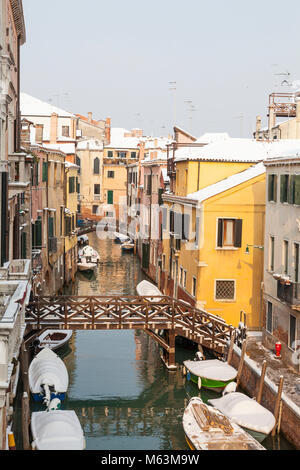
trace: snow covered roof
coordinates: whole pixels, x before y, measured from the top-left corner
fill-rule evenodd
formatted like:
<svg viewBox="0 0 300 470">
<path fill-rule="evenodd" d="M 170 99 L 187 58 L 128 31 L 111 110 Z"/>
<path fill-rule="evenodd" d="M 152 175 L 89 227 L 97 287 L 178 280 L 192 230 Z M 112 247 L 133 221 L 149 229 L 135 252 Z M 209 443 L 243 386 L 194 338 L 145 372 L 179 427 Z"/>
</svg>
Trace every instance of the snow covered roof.
<svg viewBox="0 0 300 470">
<path fill-rule="evenodd" d="M 83 150 L 87 149 L 94 150 L 103 150 L 104 144 L 103 146 L 103 142 L 97 139 L 88 139 L 90 140 L 85 140 L 78 142 L 77 146 L 77 150 Z"/>
<path fill-rule="evenodd" d="M 230 176 L 229 177 L 218 182 L 208 186 L 196 192 L 188 194 L 187 198 L 195 200 L 201 202 L 211 197 L 230 189 L 258 176 L 264 174 L 266 170 L 264 164 L 261 162 L 241 172 Z"/>
<path fill-rule="evenodd" d="M 190 160 L 216 161 L 257 162 L 262 161 L 272 156 L 278 155 L 280 153 L 291 147 L 295 147 L 294 141 L 288 140 L 281 140 L 269 142 L 265 141 L 258 141 L 254 139 L 238 138 L 229 138 L 224 140 L 213 142 L 201 147 L 183 147 L 178 149 L 175 153 L 175 162 Z M 300 140 L 298 140 L 298 148 L 300 144 Z"/>
<path fill-rule="evenodd" d="M 110 144 L 106 145 L 105 148 L 129 149 L 137 149 L 139 143 L 141 139 L 136 137 L 125 137 L 125 133 L 129 133 L 131 132 L 126 129 L 122 128 L 111 128 L 111 133 Z"/>
<path fill-rule="evenodd" d="M 61 143 L 59 144 L 47 144 L 44 146 L 48 149 L 52 149 L 61 151 L 67 154 L 75 154 L 75 143 Z"/>
<path fill-rule="evenodd" d="M 58 114 L 58 116 L 63 117 L 70 117 L 75 118 L 75 115 L 57 107 L 50 104 L 30 95 L 25 93 L 20 93 L 20 102 L 21 114 L 24 116 L 50 116 L 54 113 Z"/>
<path fill-rule="evenodd" d="M 205 143 L 209 144 L 210 143 L 219 141 L 223 141 L 230 138 L 228 133 L 206 133 L 197 139 L 195 143 Z"/>
</svg>

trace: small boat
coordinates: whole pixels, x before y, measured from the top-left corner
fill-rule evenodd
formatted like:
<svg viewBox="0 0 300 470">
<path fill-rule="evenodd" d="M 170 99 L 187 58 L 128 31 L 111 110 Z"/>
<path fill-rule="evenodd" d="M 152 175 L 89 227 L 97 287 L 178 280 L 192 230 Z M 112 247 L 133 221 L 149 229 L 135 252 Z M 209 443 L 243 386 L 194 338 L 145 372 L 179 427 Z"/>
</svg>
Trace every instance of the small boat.
<svg viewBox="0 0 300 470">
<path fill-rule="evenodd" d="M 31 362 L 28 371 L 29 387 L 35 402 L 43 402 L 47 404 L 54 398 L 59 398 L 60 400 L 64 400 L 68 387 L 69 378 L 68 377 L 68 372 L 64 363 L 49 347 L 45 347 L 37 354 Z"/>
<path fill-rule="evenodd" d="M 83 272 L 90 271 L 94 270 L 97 266 L 97 264 L 95 263 L 82 262 L 78 262 L 77 265 L 78 270 Z"/>
<path fill-rule="evenodd" d="M 184 366 L 183 371 L 189 381 L 190 380 L 197 384 L 199 389 L 204 388 L 212 390 L 220 393 L 226 386 L 236 378 L 237 374 L 237 370 L 235 369 L 227 363 L 217 359 L 209 359 L 207 360 L 188 360 L 183 362 Z"/>
<path fill-rule="evenodd" d="M 85 449 L 85 440 L 83 431 L 78 418 L 74 410 L 55 410 L 53 411 L 49 411 L 33 412 L 31 416 L 31 428 L 33 440 L 31 445 L 33 449 L 40 450 L 81 450 Z"/>
<path fill-rule="evenodd" d="M 88 236 L 84 234 L 85 235 L 78 236 L 77 241 L 79 246 L 84 246 L 89 244 L 89 240 Z"/>
<path fill-rule="evenodd" d="M 258 442 L 262 442 L 270 433 L 276 424 L 275 418 L 273 414 L 253 399 L 242 393 L 233 391 L 233 392 L 226 393 L 226 388 L 222 397 L 208 400 L 208 403 L 212 405 L 226 416 L 244 429 L 255 438 Z"/>
<path fill-rule="evenodd" d="M 96 264 L 100 262 L 100 257 L 97 251 L 90 246 L 88 245 L 85 246 L 79 250 L 78 254 L 79 262 L 82 263 L 86 262 L 87 263 L 92 263 Z"/>
<path fill-rule="evenodd" d="M 211 406 L 204 404 L 200 397 L 193 397 L 189 402 L 183 414 L 183 427 L 187 442 L 191 450 L 265 450 L 263 446 L 259 443 L 249 434 L 219 411 Z"/>
<path fill-rule="evenodd" d="M 50 349 L 55 350 L 61 347 L 67 343 L 71 338 L 73 333 L 72 330 L 57 330 L 47 329 L 40 335 L 36 338 L 39 341 L 38 348 L 41 349 L 45 347 L 49 347 Z"/>
<path fill-rule="evenodd" d="M 115 240 L 116 243 L 121 243 L 128 242 L 130 241 L 130 237 L 128 237 L 128 236 L 118 232 L 114 232 Z"/>
<path fill-rule="evenodd" d="M 131 239 L 130 241 L 122 243 L 121 246 L 121 250 L 127 252 L 132 252 L 134 249 L 134 244 Z"/>
<path fill-rule="evenodd" d="M 140 296 L 152 296 L 149 300 L 154 302 L 160 300 L 160 297 L 152 297 L 154 295 L 159 296 L 163 296 L 162 292 L 153 284 L 146 280 L 142 280 L 136 287 L 137 294 Z"/>
</svg>

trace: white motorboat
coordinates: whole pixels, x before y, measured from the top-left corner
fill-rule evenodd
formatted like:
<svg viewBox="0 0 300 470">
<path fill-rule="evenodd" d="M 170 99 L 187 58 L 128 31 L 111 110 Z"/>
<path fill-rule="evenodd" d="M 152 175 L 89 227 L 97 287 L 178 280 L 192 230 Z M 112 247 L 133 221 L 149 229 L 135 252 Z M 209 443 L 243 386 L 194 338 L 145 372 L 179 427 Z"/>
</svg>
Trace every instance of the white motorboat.
<svg viewBox="0 0 300 470">
<path fill-rule="evenodd" d="M 197 384 L 199 389 L 203 387 L 220 393 L 226 386 L 236 378 L 237 374 L 237 370 L 225 362 L 215 359 L 209 359 L 207 360 L 188 360 L 183 362 L 184 366 L 184 373 L 187 377 L 187 379 Z"/>
<path fill-rule="evenodd" d="M 97 264 L 96 263 L 78 262 L 77 265 L 78 270 L 81 271 L 90 271 L 96 268 L 97 266 Z"/>
<path fill-rule="evenodd" d="M 199 397 L 193 397 L 189 402 L 183 414 L 183 427 L 188 445 L 193 450 L 265 450 L 263 446 L 259 443 L 248 433 L 218 410 L 205 404 Z"/>
<path fill-rule="evenodd" d="M 31 416 L 31 428 L 33 439 L 32 448 L 38 450 L 81 450 L 85 449 L 85 440 L 83 431 L 78 418 L 74 410 L 57 410 L 51 411 L 33 412 Z"/>
<path fill-rule="evenodd" d="M 92 263 L 96 264 L 100 262 L 100 257 L 97 251 L 89 245 L 87 245 L 85 246 L 79 250 L 78 254 L 79 262 L 82 263 Z"/>
<path fill-rule="evenodd" d="M 121 250 L 127 252 L 132 252 L 134 249 L 134 242 L 131 240 L 124 242 L 121 244 Z"/>
<path fill-rule="evenodd" d="M 275 418 L 273 414 L 253 399 L 242 393 L 233 391 L 233 392 L 226 393 L 226 388 L 222 397 L 208 400 L 208 402 L 233 421 L 250 433 L 258 442 L 262 442 L 270 433 L 276 424 Z"/>
<path fill-rule="evenodd" d="M 116 243 L 123 243 L 128 242 L 130 241 L 130 237 L 128 237 L 128 236 L 118 232 L 114 232 L 115 240 Z"/>
<path fill-rule="evenodd" d="M 160 297 L 154 297 L 154 295 L 159 296 L 163 296 L 162 292 L 159 290 L 157 286 L 146 280 L 142 280 L 136 287 L 137 294 L 140 296 L 148 296 L 152 298 L 148 299 L 153 302 L 161 300 L 160 299 Z"/>
<path fill-rule="evenodd" d="M 45 347 L 49 347 L 50 349 L 55 350 L 63 346 L 64 345 L 71 339 L 73 332 L 72 330 L 59 330 L 47 329 L 40 335 L 36 338 L 39 341 L 38 348 L 41 349 Z"/>
<path fill-rule="evenodd" d="M 64 363 L 49 347 L 45 347 L 37 354 L 31 362 L 28 371 L 29 387 L 33 397 L 34 401 L 43 402 L 48 404 L 53 398 L 59 398 L 60 400 L 64 400 L 68 387 L 69 381 L 68 372 Z"/>
</svg>

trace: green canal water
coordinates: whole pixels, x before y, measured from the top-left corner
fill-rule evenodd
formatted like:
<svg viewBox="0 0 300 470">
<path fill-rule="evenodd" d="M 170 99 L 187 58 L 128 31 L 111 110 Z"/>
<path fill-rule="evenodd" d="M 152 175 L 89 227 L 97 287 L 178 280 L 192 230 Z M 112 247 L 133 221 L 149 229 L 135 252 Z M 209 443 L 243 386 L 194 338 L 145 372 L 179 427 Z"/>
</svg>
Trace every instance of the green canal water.
<svg viewBox="0 0 300 470">
<path fill-rule="evenodd" d="M 204 401 L 215 396 L 214 392 L 199 391 L 196 385 L 185 379 L 180 368 L 175 372 L 169 372 L 161 362 L 159 346 L 145 332 L 132 330 L 114 331 L 75 331 L 69 345 L 57 353 L 63 358 L 69 373 L 69 390 L 62 408 L 75 410 L 84 431 L 87 450 L 188 450 L 182 427 L 182 415 L 189 399 L 193 396 L 201 396 Z M 66 293 L 91 295 L 112 294 L 136 294 L 135 287 L 144 277 L 141 271 L 138 258 L 129 253 L 122 253 L 119 245 L 110 240 L 99 240 L 95 233 L 88 234 L 91 244 L 100 254 L 101 262 L 93 279 L 88 279 L 78 272 L 75 283 L 69 287 Z M 183 360 L 194 357 L 195 351 L 190 346 L 176 345 L 176 362 L 181 365 Z M 268 438 L 263 444 L 270 449 L 288 449 L 292 447 L 282 438 Z M 21 449 L 20 420 L 20 400 L 16 406 L 17 413 L 15 422 L 17 447 Z M 40 410 L 44 408 L 31 402 L 31 412 Z"/>
</svg>

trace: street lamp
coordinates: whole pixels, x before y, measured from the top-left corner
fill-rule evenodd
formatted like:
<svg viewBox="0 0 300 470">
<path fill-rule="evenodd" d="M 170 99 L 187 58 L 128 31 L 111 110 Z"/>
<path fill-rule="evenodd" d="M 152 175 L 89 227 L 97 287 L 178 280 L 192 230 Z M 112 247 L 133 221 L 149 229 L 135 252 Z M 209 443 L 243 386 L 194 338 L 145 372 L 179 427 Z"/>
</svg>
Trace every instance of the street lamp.
<svg viewBox="0 0 300 470">
<path fill-rule="evenodd" d="M 264 246 L 257 245 L 253 245 L 247 244 L 245 252 L 246 255 L 249 255 L 250 253 L 249 247 L 257 248 L 263 250 L 264 250 Z"/>
</svg>

